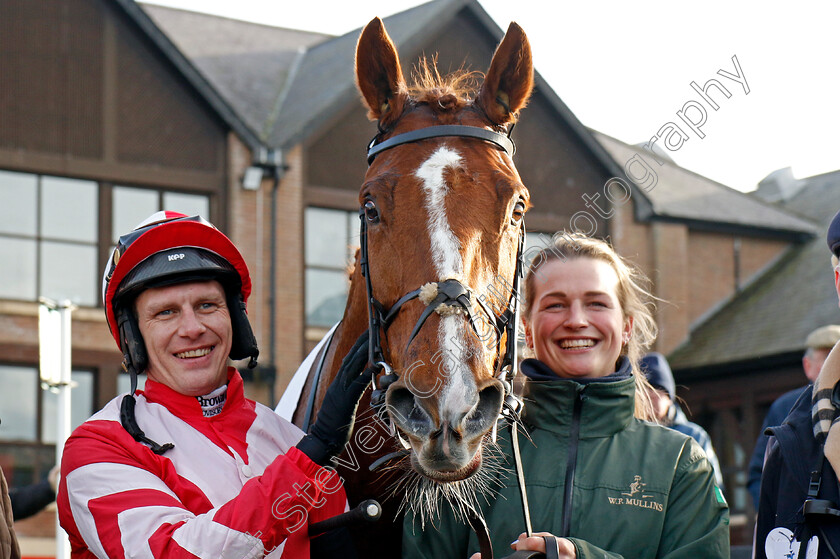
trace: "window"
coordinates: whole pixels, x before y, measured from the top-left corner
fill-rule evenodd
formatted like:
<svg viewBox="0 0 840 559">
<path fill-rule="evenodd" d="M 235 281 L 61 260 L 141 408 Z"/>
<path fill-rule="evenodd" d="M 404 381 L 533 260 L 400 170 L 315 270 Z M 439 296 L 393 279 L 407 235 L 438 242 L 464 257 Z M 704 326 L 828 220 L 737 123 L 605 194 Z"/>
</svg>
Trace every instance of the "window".
<svg viewBox="0 0 840 559">
<path fill-rule="evenodd" d="M 2 442 L 4 459 L 12 463 L 4 462 L 4 469 L 9 468 L 10 484 L 30 484 L 51 468 L 55 461 L 55 448 L 57 425 L 57 394 L 42 387 L 37 367 L 6 364 L 0 364 L 0 383 L 4 388 L 0 393 L 0 442 Z M 73 386 L 71 398 L 71 430 L 82 423 L 94 412 L 94 372 L 87 370 L 73 370 L 70 375 Z"/>
<path fill-rule="evenodd" d="M 536 256 L 539 251 L 553 246 L 553 233 L 538 232 L 534 232 L 526 232 L 525 244 L 523 256 L 523 275 L 527 270 L 527 268 Z"/>
<path fill-rule="evenodd" d="M 119 236 L 128 232 L 155 212 L 163 209 L 175 211 L 189 215 L 200 215 L 209 220 L 209 197 L 205 195 L 188 194 L 122 186 L 114 186 L 112 196 L 112 233 L 111 244 L 115 244 Z"/>
<path fill-rule="evenodd" d="M 24 441 L 50 443 L 54 444 L 56 439 L 56 423 L 57 395 L 41 385 L 39 373 L 37 367 L 0 364 L 0 382 L 4 388 L 0 394 L 0 441 Z M 93 413 L 94 381 L 93 371 L 73 370 L 70 378 L 73 384 L 71 406 L 72 428 L 77 427 Z"/>
<path fill-rule="evenodd" d="M 68 299 L 78 305 L 94 306 L 97 300 L 97 268 L 98 184 L 90 181 L 0 171 L 0 261 L 17 263 L 0 267 L 0 297 L 13 299 L 36 300 L 40 295 L 56 300 Z"/>
<path fill-rule="evenodd" d="M 0 298 L 35 302 L 41 295 L 60 302 L 67 299 L 79 306 L 100 306 L 103 261 L 120 235 L 127 232 L 156 211 L 166 209 L 209 218 L 211 193 L 191 193 L 70 178 L 0 170 L 0 263 Z M 28 484 L 43 478 L 54 464 L 57 427 L 57 395 L 41 387 L 37 363 L 17 364 L 0 363 L 0 421 L 0 463 L 11 483 L 18 485 Z M 96 402 L 95 375 L 91 370 L 72 370 L 73 389 L 71 413 L 73 428 L 85 421 L 102 402 Z M 120 375 L 116 381 L 123 393 L 128 390 L 128 375 Z M 145 377 L 140 377 L 141 388 Z"/>
<path fill-rule="evenodd" d="M 130 375 L 124 372 L 120 372 L 117 377 L 117 388 L 116 395 L 119 395 L 128 393 L 130 389 Z M 146 377 L 145 373 L 138 376 L 137 383 L 137 389 L 144 390 Z"/>
<path fill-rule="evenodd" d="M 306 326 L 330 327 L 341 319 L 346 304 L 349 281 L 348 271 L 359 243 L 359 218 L 356 212 L 318 208 L 305 208 L 305 304 Z"/>
<path fill-rule="evenodd" d="M 99 304 L 102 272 L 99 255 L 110 250 L 120 235 L 126 233 L 154 212 L 163 209 L 178 211 L 190 215 L 198 214 L 208 218 L 210 211 L 210 196 L 128 186 L 112 186 L 92 181 L 0 170 L 0 262 L 15 263 L 0 267 L 0 298 L 34 301 L 43 296 L 58 301 L 67 299 L 79 306 L 95 306 Z M 100 188 L 111 188 L 111 208 L 100 208 Z M 110 222 L 111 236 L 107 239 L 99 239 L 100 222 Z"/>
</svg>

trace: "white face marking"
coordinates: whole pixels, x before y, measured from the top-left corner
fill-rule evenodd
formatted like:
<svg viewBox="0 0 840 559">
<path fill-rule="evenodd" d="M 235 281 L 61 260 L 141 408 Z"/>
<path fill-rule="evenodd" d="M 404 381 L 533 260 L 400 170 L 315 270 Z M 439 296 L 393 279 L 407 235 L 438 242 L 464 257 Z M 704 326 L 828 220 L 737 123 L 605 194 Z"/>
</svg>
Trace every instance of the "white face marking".
<svg viewBox="0 0 840 559">
<path fill-rule="evenodd" d="M 425 195 L 425 206 L 429 215 L 428 228 L 430 236 L 432 257 L 439 280 L 454 278 L 462 280 L 463 268 L 460 242 L 451 229 L 447 216 L 445 200 L 448 189 L 444 176 L 445 170 L 461 167 L 462 159 L 458 153 L 446 147 L 440 147 L 418 169 L 415 174 L 421 181 Z M 453 316 L 440 319 L 439 342 L 443 355 L 438 365 L 448 372 L 439 400 L 439 416 L 449 421 L 460 419 L 466 410 L 465 405 L 474 401 L 477 388 L 465 355 L 469 343 L 463 332 L 466 323 L 462 317 Z"/>
<path fill-rule="evenodd" d="M 429 215 L 428 229 L 430 234 L 432 255 L 436 270 L 441 280 L 461 276 L 463 265 L 460 252 L 460 242 L 451 230 L 446 213 L 445 199 L 449 186 L 445 183 L 444 174 L 447 169 L 460 167 L 462 160 L 458 153 L 445 147 L 441 147 L 419 167 L 415 174 L 422 182 L 422 186 L 426 196 L 426 201 L 425 205 Z"/>
</svg>

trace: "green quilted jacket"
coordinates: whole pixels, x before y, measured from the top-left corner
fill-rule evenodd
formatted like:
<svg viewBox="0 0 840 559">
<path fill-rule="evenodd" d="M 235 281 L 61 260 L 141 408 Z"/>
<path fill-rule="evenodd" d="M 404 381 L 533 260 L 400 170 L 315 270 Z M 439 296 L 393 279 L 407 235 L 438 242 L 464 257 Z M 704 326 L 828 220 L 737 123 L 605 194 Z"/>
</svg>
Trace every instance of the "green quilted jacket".
<svg viewBox="0 0 840 559">
<path fill-rule="evenodd" d="M 634 379 L 626 376 L 617 380 L 581 384 L 571 380 L 526 380 L 523 420 L 531 438 L 519 436 L 533 529 L 569 538 L 574 544 L 578 558 L 637 558 L 688 559 L 729 557 L 729 509 L 714 480 L 714 473 L 701 448 L 689 436 L 634 418 Z M 442 517 L 421 527 L 419 520 L 407 515 L 404 525 L 403 558 L 466 559 L 479 550 L 477 538 L 467 526 L 446 509 Z M 505 457 L 504 471 L 498 475 L 498 493 L 482 510 L 490 531 L 496 559 L 512 554 L 509 544 L 525 531 L 521 502 L 513 468 L 509 430 L 500 431 L 499 442 Z M 540 363 L 529 359 L 522 364 L 524 372 L 545 366 Z M 573 490 L 565 492 L 567 481 Z"/>
</svg>

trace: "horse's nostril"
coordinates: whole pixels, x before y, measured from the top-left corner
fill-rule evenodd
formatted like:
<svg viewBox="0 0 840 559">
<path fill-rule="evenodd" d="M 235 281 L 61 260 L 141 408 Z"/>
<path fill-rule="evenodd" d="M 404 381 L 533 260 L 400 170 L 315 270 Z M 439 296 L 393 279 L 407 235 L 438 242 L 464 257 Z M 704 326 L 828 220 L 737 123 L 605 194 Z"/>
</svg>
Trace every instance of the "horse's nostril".
<svg viewBox="0 0 840 559">
<path fill-rule="evenodd" d="M 472 432 L 485 430 L 495 421 L 501 411 L 503 396 L 503 390 L 499 383 L 493 383 L 488 385 L 480 391 L 478 396 L 479 400 L 478 403 L 471 413 L 465 418 L 467 430 Z"/>
<path fill-rule="evenodd" d="M 398 387 L 391 387 L 387 393 L 386 400 L 388 410 L 394 422 L 403 430 L 410 434 L 417 436 L 428 436 L 433 430 L 433 423 L 429 415 L 418 403 L 414 394 L 406 388 Z"/>
</svg>

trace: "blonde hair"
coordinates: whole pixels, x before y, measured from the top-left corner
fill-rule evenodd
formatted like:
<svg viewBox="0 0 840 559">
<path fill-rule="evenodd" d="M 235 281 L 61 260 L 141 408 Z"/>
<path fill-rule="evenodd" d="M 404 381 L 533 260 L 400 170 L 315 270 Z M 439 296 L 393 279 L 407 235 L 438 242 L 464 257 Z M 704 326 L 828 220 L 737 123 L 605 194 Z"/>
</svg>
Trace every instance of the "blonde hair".
<svg viewBox="0 0 840 559">
<path fill-rule="evenodd" d="M 532 249 L 527 250 L 524 256 L 532 258 L 525 275 L 524 283 L 523 318 L 525 322 L 530 321 L 533 302 L 530 298 L 534 292 L 535 277 L 540 275 L 540 268 L 547 263 L 556 260 L 563 261 L 580 258 L 589 258 L 604 261 L 610 265 L 618 277 L 617 297 L 624 317 L 633 319 L 631 334 L 628 342 L 622 347 L 620 355 L 628 357 L 636 385 L 636 398 L 635 415 L 638 419 L 653 420 L 652 406 L 646 389 L 651 387 L 639 367 L 639 361 L 653 343 L 658 331 L 652 312 L 656 298 L 650 292 L 648 286 L 651 282 L 639 269 L 626 261 L 605 241 L 580 234 L 570 234 L 558 231 L 553 237 L 550 243 L 532 254 Z"/>
</svg>

